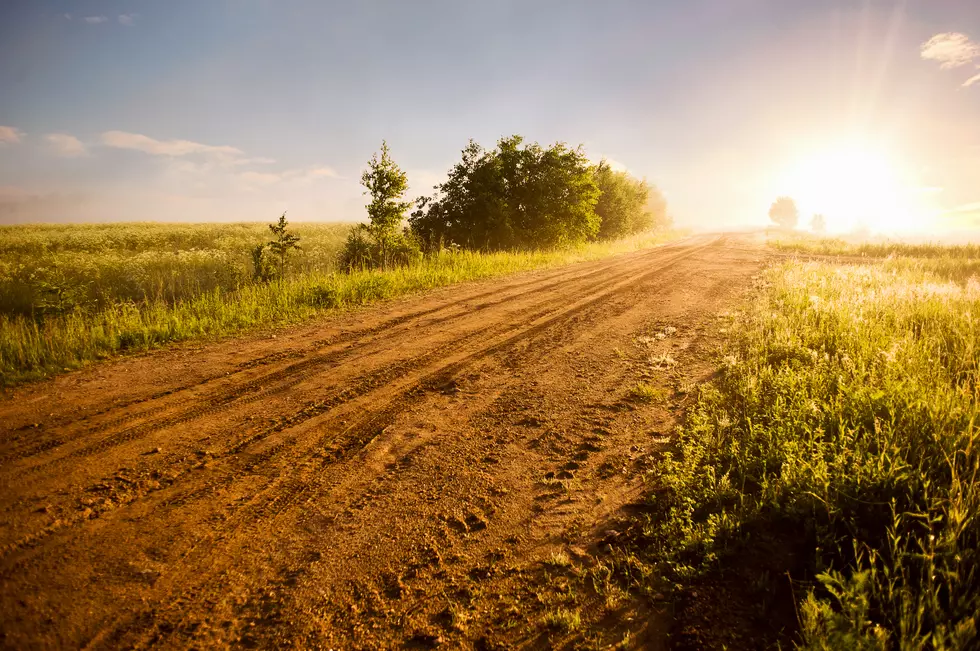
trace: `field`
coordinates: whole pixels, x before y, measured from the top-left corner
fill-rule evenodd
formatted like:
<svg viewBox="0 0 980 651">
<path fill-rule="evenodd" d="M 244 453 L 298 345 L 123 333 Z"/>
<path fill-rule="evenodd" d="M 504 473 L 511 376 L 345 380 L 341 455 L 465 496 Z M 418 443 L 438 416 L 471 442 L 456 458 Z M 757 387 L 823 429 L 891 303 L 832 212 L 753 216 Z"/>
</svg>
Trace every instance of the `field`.
<svg viewBox="0 0 980 651">
<path fill-rule="evenodd" d="M 166 343 L 245 331 L 251 328 L 296 323 L 327 310 L 339 310 L 459 282 L 587 260 L 656 244 L 674 236 L 668 233 L 635 237 L 615 243 L 595 243 L 576 248 L 542 252 L 483 254 L 447 251 L 413 267 L 384 272 L 337 273 L 337 255 L 352 225 L 346 224 L 300 224 L 292 228 L 301 238 L 301 250 L 291 256 L 285 283 L 264 283 L 253 280 L 251 253 L 254 246 L 269 240 L 268 227 L 262 224 L 132 224 L 6 227 L 0 229 L 0 387 L 80 366 L 122 352 L 146 350 Z"/>
<path fill-rule="evenodd" d="M 977 485 L 980 456 L 977 433 L 980 287 L 976 278 L 977 248 L 817 243 L 795 243 L 790 250 L 850 256 L 849 261 L 792 261 L 774 265 L 762 275 L 753 300 L 725 320 L 731 338 L 724 348 L 722 379 L 703 388 L 672 449 L 658 465 L 651 504 L 655 514 L 637 537 L 638 545 L 665 575 L 701 595 L 686 608 L 688 644 L 695 649 L 735 630 L 745 634 L 742 644 L 758 645 L 760 639 L 791 641 L 797 633 L 810 649 L 966 649 L 975 643 L 980 609 L 980 490 Z M 856 255 L 886 259 L 855 263 Z"/>
<path fill-rule="evenodd" d="M 645 249 L 643 241 L 540 254 L 444 254 L 415 268 L 348 276 L 320 268 L 299 272 L 282 287 L 244 282 L 176 300 L 133 300 L 133 314 L 193 315 L 214 320 L 199 341 L 111 359 L 8 390 L 0 403 L 0 567 L 5 643 L 13 647 L 494 648 L 626 649 L 638 648 L 975 649 L 980 608 L 978 394 L 980 284 L 972 247 L 901 247 L 807 240 L 767 246 L 760 235 L 699 235 Z M 226 327 L 215 315 L 220 307 L 267 316 Z M 312 320 L 215 339 L 238 328 L 300 321 Z M 419 294 L 351 311 L 345 308 L 408 292 Z M 326 303 L 309 303 L 311 287 L 330 288 Z"/>
</svg>

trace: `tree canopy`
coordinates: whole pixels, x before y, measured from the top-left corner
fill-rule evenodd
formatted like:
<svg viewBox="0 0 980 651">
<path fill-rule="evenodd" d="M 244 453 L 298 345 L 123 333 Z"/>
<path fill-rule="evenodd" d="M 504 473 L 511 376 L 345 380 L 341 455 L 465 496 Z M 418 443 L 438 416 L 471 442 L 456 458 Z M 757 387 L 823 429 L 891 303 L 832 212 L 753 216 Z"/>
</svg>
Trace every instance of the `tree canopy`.
<svg viewBox="0 0 980 651">
<path fill-rule="evenodd" d="M 394 161 L 391 157 L 387 143 L 383 140 L 380 159 L 376 152 L 368 163 L 368 169 L 362 173 L 362 185 L 366 188 L 365 193 L 370 195 L 372 201 L 366 206 L 370 222 L 366 228 L 379 250 L 381 267 L 386 268 L 390 262 L 390 253 L 399 235 L 398 229 L 401 225 L 407 210 L 411 207 L 413 202 L 401 200 L 408 189 L 407 176 Z"/>
<path fill-rule="evenodd" d="M 670 219 L 667 214 L 666 200 L 660 191 L 643 180 L 635 178 L 624 171 L 614 171 L 604 159 L 594 169 L 594 176 L 600 195 L 595 210 L 601 220 L 597 238 L 610 240 L 624 237 L 656 227 L 665 227 L 669 225 Z"/>
<path fill-rule="evenodd" d="M 536 143 L 525 144 L 521 135 L 499 139 L 496 149 L 486 150 L 472 140 L 462 152 L 462 160 L 451 169 L 447 180 L 436 188 L 436 195 L 422 198 L 409 221 L 413 232 L 428 246 L 454 243 L 467 248 L 486 250 L 525 248 L 547 248 L 584 242 L 595 237 L 599 231 L 601 219 L 595 208 L 600 196 L 593 169 L 581 149 L 572 149 L 561 142 L 545 148 Z"/>
</svg>

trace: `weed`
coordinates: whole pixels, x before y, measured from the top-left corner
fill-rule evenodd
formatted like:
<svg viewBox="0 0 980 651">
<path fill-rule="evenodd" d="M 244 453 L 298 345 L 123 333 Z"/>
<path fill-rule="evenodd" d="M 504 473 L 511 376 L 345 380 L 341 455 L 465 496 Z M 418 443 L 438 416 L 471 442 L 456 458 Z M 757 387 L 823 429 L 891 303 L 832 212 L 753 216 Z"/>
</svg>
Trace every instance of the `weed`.
<svg viewBox="0 0 980 651">
<path fill-rule="evenodd" d="M 668 394 L 666 390 L 649 383 L 643 382 L 638 382 L 629 390 L 629 397 L 633 402 L 645 403 L 664 402 L 667 400 Z"/>
<path fill-rule="evenodd" d="M 577 630 L 581 627 L 581 616 L 578 610 L 572 610 L 565 608 L 558 608 L 547 613 L 543 619 L 545 626 L 551 629 L 567 633 L 573 632 Z"/>
<path fill-rule="evenodd" d="M 764 584 L 764 572 L 815 587 L 798 595 L 804 648 L 912 648 L 961 649 L 974 644 L 980 609 L 980 509 L 980 409 L 977 401 L 980 371 L 980 288 L 963 274 L 975 265 L 965 248 L 929 252 L 923 259 L 895 258 L 878 264 L 850 265 L 793 262 L 771 269 L 730 337 L 721 378 L 715 386 L 704 386 L 677 437 L 677 448 L 660 462 L 655 515 L 644 526 L 645 547 L 673 581 L 684 585 L 697 576 L 752 566 Z"/>
<path fill-rule="evenodd" d="M 673 357 L 667 354 L 660 354 L 662 355 L 651 356 L 648 360 L 653 369 L 660 370 L 667 370 L 676 366 L 677 362 Z"/>
<path fill-rule="evenodd" d="M 571 559 L 567 553 L 561 550 L 551 554 L 549 558 L 544 561 L 546 565 L 556 568 L 566 568 L 572 565 Z"/>
</svg>

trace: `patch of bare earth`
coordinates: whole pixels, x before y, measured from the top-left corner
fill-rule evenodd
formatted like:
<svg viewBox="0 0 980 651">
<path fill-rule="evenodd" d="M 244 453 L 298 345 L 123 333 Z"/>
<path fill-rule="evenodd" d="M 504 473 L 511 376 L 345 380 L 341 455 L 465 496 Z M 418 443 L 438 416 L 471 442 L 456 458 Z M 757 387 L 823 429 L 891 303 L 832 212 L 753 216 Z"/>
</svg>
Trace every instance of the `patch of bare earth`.
<svg viewBox="0 0 980 651">
<path fill-rule="evenodd" d="M 607 646 L 626 639 L 649 649 L 663 646 L 670 621 L 656 592 L 621 600 L 588 578 L 617 531 L 616 523 L 642 497 L 652 455 L 665 445 L 693 387 L 715 368 L 714 318 L 736 301 L 762 265 L 763 249 L 737 237 L 702 236 L 648 251 L 492 282 L 454 288 L 282 332 L 123 359 L 12 392 L 0 402 L 0 641 L 9 648 L 226 647 L 356 648 L 431 647 L 519 648 Z M 643 398 L 630 394 L 640 380 L 652 391 Z"/>
</svg>

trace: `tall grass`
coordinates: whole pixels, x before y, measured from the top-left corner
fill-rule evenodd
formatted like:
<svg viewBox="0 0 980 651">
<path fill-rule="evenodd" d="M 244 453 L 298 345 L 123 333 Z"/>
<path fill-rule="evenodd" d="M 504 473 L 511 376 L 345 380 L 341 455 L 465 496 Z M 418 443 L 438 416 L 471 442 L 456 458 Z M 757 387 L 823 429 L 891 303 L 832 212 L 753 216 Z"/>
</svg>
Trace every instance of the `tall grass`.
<svg viewBox="0 0 980 651">
<path fill-rule="evenodd" d="M 252 273 L 250 252 L 254 246 L 270 240 L 269 228 L 263 224 L 174 224 L 132 223 L 99 225 L 48 225 L 0 227 L 0 314 L 19 315 L 69 311 L 76 307 L 104 308 L 122 301 L 156 301 L 175 302 L 217 289 L 235 290 L 251 282 Z M 298 224 L 294 230 L 301 236 L 303 247 L 291 260 L 291 272 L 299 274 L 328 273 L 336 269 L 336 255 L 350 230 L 351 224 Z"/>
<path fill-rule="evenodd" d="M 878 241 L 871 241 L 842 238 L 823 238 L 801 233 L 782 233 L 771 235 L 768 240 L 769 245 L 781 251 L 822 255 L 856 256 L 874 258 L 899 257 L 924 258 L 944 258 L 958 260 L 977 260 L 980 256 L 980 244 L 944 245 L 929 243 L 911 243 L 886 240 Z"/>
<path fill-rule="evenodd" d="M 106 283 L 103 302 L 79 304 L 42 314 L 19 314 L 11 310 L 0 313 L 0 383 L 8 385 L 80 366 L 86 362 L 133 350 L 144 350 L 170 342 L 235 333 L 256 327 L 296 323 L 328 310 L 342 310 L 446 285 L 587 260 L 650 246 L 670 238 L 671 234 L 645 235 L 616 243 L 595 243 L 569 250 L 485 254 L 449 251 L 425 259 L 421 264 L 385 271 L 365 271 L 348 274 L 332 272 L 332 267 L 313 269 L 295 265 L 285 283 L 264 284 L 247 281 L 207 284 L 198 277 L 196 291 L 143 293 L 141 299 L 132 298 L 128 283 Z M 202 268 L 191 263 L 189 276 L 196 277 Z M 76 283 L 88 277 L 78 265 Z M 301 242 L 309 253 L 309 238 Z M 110 291 L 121 286 L 122 290 L 113 296 Z M 210 272 L 201 274 L 204 279 L 211 279 Z M 174 266 L 175 277 L 182 268 Z M 218 263 L 215 274 L 223 268 Z"/>
<path fill-rule="evenodd" d="M 792 262 L 767 271 L 762 289 L 746 311 L 735 316 L 721 380 L 703 391 L 679 436 L 676 450 L 663 460 L 655 506 L 661 510 L 646 528 L 648 549 L 663 561 L 669 575 L 681 582 L 747 566 L 770 573 L 759 580 L 771 583 L 788 572 L 797 584 L 802 645 L 811 649 L 976 649 L 980 607 L 980 441 L 978 437 L 980 384 L 980 283 L 938 260 L 956 257 L 954 253 L 929 260 L 897 259 L 886 264 L 858 265 Z"/>
</svg>

